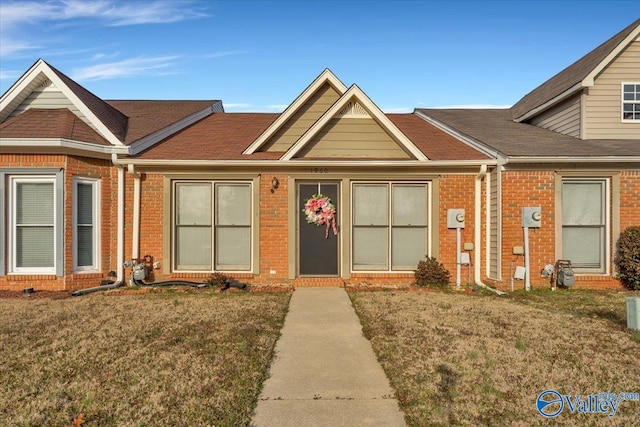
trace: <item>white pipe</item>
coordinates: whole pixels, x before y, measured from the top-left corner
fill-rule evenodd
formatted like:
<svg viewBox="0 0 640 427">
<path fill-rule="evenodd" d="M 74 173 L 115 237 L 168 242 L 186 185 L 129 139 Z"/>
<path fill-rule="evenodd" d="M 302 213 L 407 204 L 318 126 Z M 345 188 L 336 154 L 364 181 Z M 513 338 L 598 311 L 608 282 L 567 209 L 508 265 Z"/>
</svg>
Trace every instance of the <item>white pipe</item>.
<svg viewBox="0 0 640 427">
<path fill-rule="evenodd" d="M 133 216 L 132 245 L 132 259 L 139 259 L 139 246 L 140 226 L 141 186 L 141 177 L 139 173 L 136 173 L 134 165 L 130 164 L 128 166 L 128 171 L 134 178 L 133 208 Z"/>
<path fill-rule="evenodd" d="M 117 257 L 116 261 L 117 265 L 117 273 L 116 282 L 124 282 L 124 206 L 125 180 L 124 168 L 116 163 L 117 168 L 118 166 L 118 187 L 117 210 Z"/>
<path fill-rule="evenodd" d="M 497 295 L 501 296 L 506 295 L 504 292 L 490 287 L 482 282 L 481 277 L 481 255 L 480 251 L 481 245 L 481 182 L 487 171 L 487 165 L 483 164 L 475 178 L 475 193 L 474 197 L 475 201 L 474 212 L 474 280 L 476 285 L 484 288 L 496 293 Z"/>
<path fill-rule="evenodd" d="M 460 254 L 461 248 L 461 228 L 459 227 L 457 228 L 456 229 L 456 252 L 457 250 L 456 257 L 456 287 L 460 287 L 461 283 L 461 258 Z"/>
<path fill-rule="evenodd" d="M 531 286 L 530 277 L 530 268 L 529 245 L 529 227 L 524 227 L 524 250 L 525 272 L 525 288 L 528 292 Z"/>
</svg>

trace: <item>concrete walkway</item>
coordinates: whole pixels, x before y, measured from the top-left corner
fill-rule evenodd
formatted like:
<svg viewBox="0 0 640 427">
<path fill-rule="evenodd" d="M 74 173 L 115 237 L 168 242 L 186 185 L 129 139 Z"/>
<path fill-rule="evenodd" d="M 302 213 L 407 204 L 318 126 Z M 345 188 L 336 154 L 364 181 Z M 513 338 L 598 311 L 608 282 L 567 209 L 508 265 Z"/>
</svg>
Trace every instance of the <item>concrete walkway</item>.
<svg viewBox="0 0 640 427">
<path fill-rule="evenodd" d="M 266 381 L 251 424 L 258 427 L 345 426 L 405 426 L 404 417 L 399 408 L 384 372 L 376 359 L 369 341 L 363 337 L 360 324 L 345 290 L 341 288 L 298 288 L 293 294 L 281 337 L 275 347 L 276 354 L 270 369 L 271 377 Z"/>
</svg>

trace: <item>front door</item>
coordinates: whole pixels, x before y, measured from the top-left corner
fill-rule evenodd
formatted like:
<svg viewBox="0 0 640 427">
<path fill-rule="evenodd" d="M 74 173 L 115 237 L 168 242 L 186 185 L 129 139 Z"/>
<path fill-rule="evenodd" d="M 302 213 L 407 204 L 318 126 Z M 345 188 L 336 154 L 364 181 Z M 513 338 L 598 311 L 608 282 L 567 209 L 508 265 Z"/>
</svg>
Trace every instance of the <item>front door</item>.
<svg viewBox="0 0 640 427">
<path fill-rule="evenodd" d="M 338 202 L 339 184 L 330 182 L 303 182 L 298 184 L 298 254 L 298 275 L 303 276 L 339 276 L 338 234 L 336 234 L 338 227 L 339 206 Z M 335 209 L 335 225 L 332 221 L 327 224 L 316 224 L 323 221 L 317 216 L 315 222 L 309 223 L 305 210 L 305 204 L 317 194 L 324 199 L 317 203 L 322 204 L 329 200 Z"/>
</svg>

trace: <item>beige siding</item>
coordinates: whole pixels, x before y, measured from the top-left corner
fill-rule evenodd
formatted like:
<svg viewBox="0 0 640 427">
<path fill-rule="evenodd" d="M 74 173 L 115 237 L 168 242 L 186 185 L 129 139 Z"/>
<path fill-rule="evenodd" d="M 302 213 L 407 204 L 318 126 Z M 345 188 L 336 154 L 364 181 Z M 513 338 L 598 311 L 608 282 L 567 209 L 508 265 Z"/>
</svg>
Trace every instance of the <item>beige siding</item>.
<svg viewBox="0 0 640 427">
<path fill-rule="evenodd" d="M 499 228 L 499 180 L 500 178 L 496 168 L 490 172 L 490 216 L 489 243 L 490 247 L 489 260 L 489 277 L 497 280 L 501 280 L 500 273 L 500 258 L 499 247 L 500 249 Z"/>
<path fill-rule="evenodd" d="M 328 110 L 331 105 L 333 105 L 340 95 L 330 84 L 326 83 L 316 91 L 313 95 L 276 133 L 265 145 L 261 151 L 266 151 L 285 152 Z"/>
<path fill-rule="evenodd" d="M 636 40 L 632 43 L 610 64 L 603 71 L 595 80 L 594 86 L 589 89 L 589 93 L 585 98 L 585 120 L 586 138 L 591 139 L 637 139 L 640 135 L 640 123 L 621 123 L 621 116 L 622 103 L 621 96 L 621 82 L 640 82 L 640 41 Z"/>
<path fill-rule="evenodd" d="M 580 137 L 580 95 L 577 95 L 548 110 L 531 120 L 530 124 L 540 127 L 578 138 Z"/>
<path fill-rule="evenodd" d="M 387 132 L 372 118 L 334 118 L 310 141 L 299 157 L 326 158 L 363 158 L 406 159 L 410 157 Z"/>
</svg>

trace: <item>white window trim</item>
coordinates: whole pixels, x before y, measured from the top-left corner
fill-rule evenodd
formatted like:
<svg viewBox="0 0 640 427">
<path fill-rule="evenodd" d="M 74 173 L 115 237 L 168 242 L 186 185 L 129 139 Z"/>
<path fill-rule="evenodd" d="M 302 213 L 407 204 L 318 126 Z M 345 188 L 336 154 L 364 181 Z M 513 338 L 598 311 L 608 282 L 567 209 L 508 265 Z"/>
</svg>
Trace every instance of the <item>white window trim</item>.
<svg viewBox="0 0 640 427">
<path fill-rule="evenodd" d="M 58 253 L 58 245 L 56 241 L 58 234 L 58 212 L 57 205 L 59 201 L 56 196 L 56 176 L 52 175 L 17 175 L 9 177 L 9 201 L 10 205 L 8 211 L 9 218 L 8 237 L 9 245 L 8 264 L 9 274 L 21 275 L 44 274 L 50 275 L 57 273 Z M 22 182 L 39 183 L 49 183 L 53 184 L 54 194 L 53 231 L 54 238 L 53 259 L 54 262 L 52 267 L 18 267 L 16 264 L 17 244 L 16 235 L 16 226 L 17 188 L 17 184 Z"/>
<path fill-rule="evenodd" d="M 176 179 L 171 181 L 171 271 L 177 273 L 210 273 L 219 272 L 245 274 L 254 274 L 254 247 L 255 243 L 254 232 L 256 225 L 254 215 L 254 182 L 250 180 L 200 179 L 196 180 L 182 179 Z M 179 183 L 207 184 L 211 184 L 212 209 L 211 240 L 211 253 L 212 257 L 211 262 L 212 270 L 203 270 L 181 269 L 176 268 L 177 263 L 176 228 L 176 188 Z M 251 239 L 250 250 L 249 269 L 243 270 L 216 270 L 216 229 L 217 227 L 215 215 L 216 203 L 216 184 L 241 184 L 249 186 L 251 195 L 250 204 L 250 213 L 251 223 L 249 227 Z"/>
<path fill-rule="evenodd" d="M 640 123 L 640 119 L 624 119 L 624 104 L 636 104 L 640 107 L 640 100 L 628 101 L 624 101 L 624 85 L 640 85 L 640 81 L 635 82 L 621 82 L 620 92 L 621 106 L 620 115 L 621 123 Z"/>
<path fill-rule="evenodd" d="M 604 232 L 603 253 L 602 260 L 603 266 L 599 268 L 588 268 L 572 267 L 576 274 L 583 275 L 611 275 L 610 269 L 611 233 L 611 188 L 611 177 L 582 177 L 564 176 L 561 180 L 561 185 L 567 182 L 582 182 L 586 183 L 591 182 L 604 183 L 605 188 L 604 191 L 604 218 L 605 222 L 604 227 Z M 560 226 L 561 233 L 565 223 L 561 219 Z M 559 241 L 562 246 L 562 235 L 561 234 Z M 562 204 L 559 211 L 562 212 Z M 563 253 L 561 248 L 560 254 Z"/>
<path fill-rule="evenodd" d="M 99 271 L 100 267 L 100 181 L 96 179 L 76 177 L 73 177 L 72 192 L 72 245 L 73 273 L 90 273 Z M 92 214 L 93 220 L 93 265 L 89 266 L 78 266 L 78 256 L 77 233 L 78 226 L 77 219 L 77 199 L 78 193 L 77 188 L 78 184 L 92 185 L 92 190 L 93 210 Z"/>
<path fill-rule="evenodd" d="M 432 181 L 374 181 L 351 181 L 350 220 L 350 225 L 351 229 L 350 236 L 350 245 L 349 249 L 350 257 L 349 265 L 351 274 L 384 274 L 391 273 L 404 274 L 413 272 L 415 270 L 394 270 L 392 264 L 392 238 L 391 234 L 393 229 L 392 220 L 393 203 L 392 190 L 394 184 L 404 185 L 403 184 L 409 185 L 413 184 L 426 185 L 427 189 L 426 216 L 427 240 L 426 245 L 427 256 L 431 257 L 432 251 L 432 234 L 433 230 L 432 219 L 432 208 L 433 210 L 432 196 L 433 188 Z M 388 208 L 389 215 L 388 234 L 387 238 L 389 243 L 388 247 L 387 260 L 388 268 L 383 270 L 364 270 L 354 269 L 353 249 L 354 210 L 355 210 L 354 201 L 354 186 L 364 184 L 385 184 L 389 186 Z"/>
</svg>

